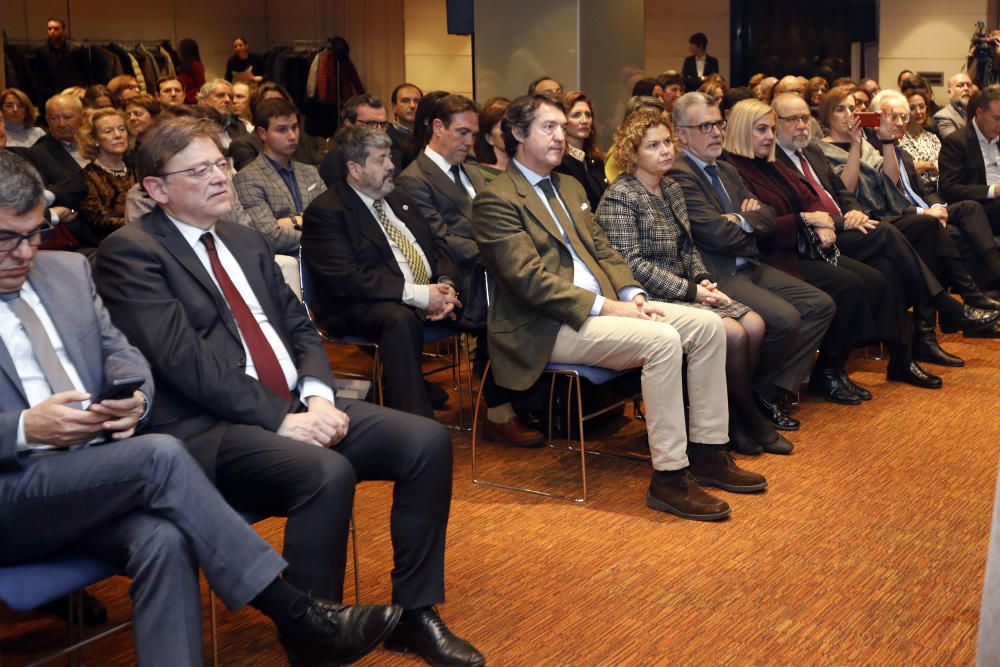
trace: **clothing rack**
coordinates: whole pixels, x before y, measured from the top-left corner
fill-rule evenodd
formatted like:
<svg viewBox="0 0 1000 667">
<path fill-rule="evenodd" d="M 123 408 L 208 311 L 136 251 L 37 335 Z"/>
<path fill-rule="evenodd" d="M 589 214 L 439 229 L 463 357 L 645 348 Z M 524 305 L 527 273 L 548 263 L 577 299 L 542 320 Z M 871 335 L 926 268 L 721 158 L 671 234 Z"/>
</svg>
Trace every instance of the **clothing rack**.
<svg viewBox="0 0 1000 667">
<path fill-rule="evenodd" d="M 310 39 L 308 40 L 283 40 L 271 43 L 269 48 L 274 48 L 286 46 L 297 48 L 303 48 L 324 47 L 329 45 L 329 39 Z"/>
</svg>

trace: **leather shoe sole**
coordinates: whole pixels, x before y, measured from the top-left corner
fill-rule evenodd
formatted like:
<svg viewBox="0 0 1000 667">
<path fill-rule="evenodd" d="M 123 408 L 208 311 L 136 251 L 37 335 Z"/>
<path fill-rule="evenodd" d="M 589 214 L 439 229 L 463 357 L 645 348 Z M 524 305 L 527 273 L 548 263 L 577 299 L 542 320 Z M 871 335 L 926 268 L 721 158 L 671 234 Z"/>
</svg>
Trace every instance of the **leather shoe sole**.
<svg viewBox="0 0 1000 667">
<path fill-rule="evenodd" d="M 655 497 L 647 490 L 646 503 L 648 507 L 655 510 L 669 513 L 684 519 L 704 521 L 717 521 L 727 518 L 731 513 L 731 509 L 727 506 L 725 510 L 712 513 L 702 513 L 696 514 L 684 512 L 669 504 Z"/>
</svg>

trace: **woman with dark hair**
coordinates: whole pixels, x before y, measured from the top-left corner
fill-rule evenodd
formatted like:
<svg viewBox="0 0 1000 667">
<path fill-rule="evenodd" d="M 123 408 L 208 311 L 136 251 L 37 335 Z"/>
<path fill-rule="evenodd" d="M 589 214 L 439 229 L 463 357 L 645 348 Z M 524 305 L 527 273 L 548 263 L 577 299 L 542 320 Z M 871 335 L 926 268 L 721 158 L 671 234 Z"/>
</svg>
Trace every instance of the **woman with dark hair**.
<svg viewBox="0 0 1000 667">
<path fill-rule="evenodd" d="M 672 131 L 662 112 L 641 110 L 626 117 L 616 132 L 614 147 L 622 172 L 605 194 L 597 210 L 597 219 L 611 243 L 624 257 L 636 278 L 654 300 L 712 310 L 724 320 L 727 344 L 726 375 L 729 404 L 730 441 L 740 453 L 790 453 L 793 445 L 778 433 L 756 408 L 750 382 L 758 362 L 765 325 L 760 316 L 745 305 L 731 300 L 716 287 L 692 239 L 685 201 L 679 186 L 666 175 L 673 161 Z"/>
<path fill-rule="evenodd" d="M 128 119 L 128 125 L 136 140 L 136 148 L 149 130 L 155 126 L 162 108 L 159 102 L 150 95 L 143 93 L 131 99 L 126 103 L 125 111 Z"/>
<path fill-rule="evenodd" d="M 804 93 L 804 97 L 808 105 L 813 116 L 817 118 L 819 108 L 829 88 L 829 84 L 825 78 L 821 76 L 814 76 L 808 80 Z"/>
<path fill-rule="evenodd" d="M 107 86 L 96 84 L 88 87 L 85 92 L 82 101 L 84 109 L 96 109 L 114 106 L 114 98 Z"/>
<path fill-rule="evenodd" d="M 596 129 L 592 102 L 582 91 L 572 91 L 565 94 L 562 99 L 567 118 L 565 133 L 566 143 L 564 156 L 560 165 L 554 171 L 571 176 L 583 185 L 592 210 L 596 210 L 602 196 L 608 185 L 605 173 L 604 154 L 596 144 Z"/>
<path fill-rule="evenodd" d="M 197 42 L 190 38 L 183 38 L 178 45 L 178 50 L 180 62 L 176 70 L 177 78 L 183 85 L 185 92 L 185 103 L 193 105 L 197 103 L 197 95 L 205 81 L 205 71 L 200 56 L 199 48 Z"/>
<path fill-rule="evenodd" d="M 938 158 L 941 147 L 941 142 L 937 135 L 932 132 L 932 116 L 930 110 L 930 99 L 925 91 L 920 89 L 913 89 L 906 93 L 909 110 L 909 119 L 906 126 L 906 130 L 898 145 L 912 157 L 918 175 L 925 185 L 936 189 L 938 178 Z"/>
<path fill-rule="evenodd" d="M 509 99 L 495 96 L 486 102 L 479 114 L 479 132 L 476 137 L 474 149 L 479 168 L 487 183 L 498 174 L 506 169 L 509 159 L 504 147 L 501 122 L 510 103 Z"/>
<path fill-rule="evenodd" d="M 836 314 L 820 346 L 820 354 L 809 382 L 810 389 L 830 402 L 855 405 L 871 398 L 871 394 L 851 380 L 845 370 L 846 359 L 854 348 L 892 338 L 889 321 L 893 314 L 885 312 L 887 286 L 885 278 L 875 269 L 840 254 L 836 247 L 836 225 L 830 213 L 825 210 L 816 192 L 800 179 L 797 173 L 774 158 L 777 115 L 772 107 L 758 100 L 744 100 L 733 108 L 724 139 L 724 159 L 735 167 L 743 180 L 761 203 L 774 209 L 778 225 L 766 236 L 758 235 L 758 244 L 768 264 L 787 272 L 826 292 L 837 304 Z"/>
<path fill-rule="evenodd" d="M 249 52 L 248 43 L 243 37 L 236 37 L 233 42 L 233 54 L 227 61 L 224 78 L 231 82 L 237 80 L 247 84 L 263 82 L 265 65 L 260 56 Z"/>
</svg>

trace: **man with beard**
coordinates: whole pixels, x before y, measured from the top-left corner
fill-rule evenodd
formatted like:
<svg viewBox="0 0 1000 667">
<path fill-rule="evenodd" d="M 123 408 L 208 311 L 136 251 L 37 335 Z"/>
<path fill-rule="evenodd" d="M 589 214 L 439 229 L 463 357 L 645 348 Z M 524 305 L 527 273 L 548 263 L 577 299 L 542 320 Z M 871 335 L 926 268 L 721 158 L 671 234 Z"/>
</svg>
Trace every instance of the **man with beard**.
<svg viewBox="0 0 1000 667">
<path fill-rule="evenodd" d="M 962 128 L 967 124 L 967 106 L 972 95 L 973 85 L 971 80 L 967 74 L 960 72 L 949 79 L 947 90 L 950 103 L 933 115 L 936 123 L 939 135 L 942 140 L 953 132 Z"/>
</svg>

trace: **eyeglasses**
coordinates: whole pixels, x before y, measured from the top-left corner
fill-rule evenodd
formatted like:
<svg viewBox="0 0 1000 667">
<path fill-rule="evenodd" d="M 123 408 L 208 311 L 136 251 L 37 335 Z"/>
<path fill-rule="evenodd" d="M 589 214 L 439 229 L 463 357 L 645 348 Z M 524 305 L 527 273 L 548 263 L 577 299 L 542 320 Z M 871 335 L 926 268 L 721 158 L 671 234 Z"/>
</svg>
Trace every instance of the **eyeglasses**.
<svg viewBox="0 0 1000 667">
<path fill-rule="evenodd" d="M 27 241 L 30 246 L 37 247 L 47 242 L 53 235 L 55 228 L 51 223 L 44 221 L 39 226 L 25 234 L 5 231 L 0 233 L 0 253 L 7 254 L 16 251 L 23 241 Z"/>
<path fill-rule="evenodd" d="M 908 122 L 910 119 L 910 114 L 906 113 L 893 113 L 893 119 L 897 118 L 903 122 Z"/>
<path fill-rule="evenodd" d="M 809 123 L 811 118 L 810 114 L 801 114 L 803 115 L 787 116 L 778 116 L 779 119 L 793 124 L 802 123 Z"/>
<path fill-rule="evenodd" d="M 389 123 L 387 121 L 369 120 L 365 121 L 359 120 L 356 123 L 361 124 L 378 129 L 385 129 Z"/>
<path fill-rule="evenodd" d="M 710 134 L 714 129 L 718 129 L 721 131 L 726 127 L 727 123 L 724 119 L 712 122 L 705 122 L 693 125 L 679 125 L 679 127 L 690 128 L 698 128 L 702 134 Z"/>
<path fill-rule="evenodd" d="M 164 178 L 172 175 L 185 174 L 189 175 L 197 180 L 208 180 L 216 169 L 224 175 L 228 176 L 229 162 L 225 159 L 221 159 L 215 162 L 208 162 L 190 168 L 159 174 L 159 177 Z"/>
</svg>

